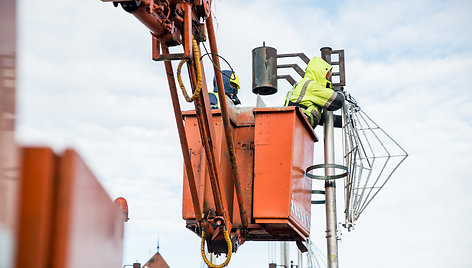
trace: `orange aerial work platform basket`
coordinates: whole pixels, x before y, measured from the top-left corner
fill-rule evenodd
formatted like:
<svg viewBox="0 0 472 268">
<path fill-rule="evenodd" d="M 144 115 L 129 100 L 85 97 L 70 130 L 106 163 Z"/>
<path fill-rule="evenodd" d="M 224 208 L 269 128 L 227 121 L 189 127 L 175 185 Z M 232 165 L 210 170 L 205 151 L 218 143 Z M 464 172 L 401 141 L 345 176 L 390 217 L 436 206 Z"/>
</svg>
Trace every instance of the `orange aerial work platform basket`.
<svg viewBox="0 0 472 268">
<path fill-rule="evenodd" d="M 313 130 L 299 108 L 294 107 L 272 108 L 238 108 L 232 107 L 229 111 L 233 141 L 242 189 L 242 196 L 249 223 L 240 242 L 247 240 L 260 241 L 304 241 L 310 236 L 311 204 L 311 180 L 305 176 L 305 169 L 313 164 L 314 144 L 318 140 Z M 215 214 L 215 206 L 207 168 L 205 152 L 202 145 L 195 111 L 182 112 L 185 122 L 185 128 L 194 172 L 201 211 L 206 216 Z M 232 223 L 232 233 L 243 228 L 232 178 L 231 167 L 225 140 L 222 118 L 220 110 L 212 110 L 216 141 L 214 145 L 221 170 L 222 189 L 225 193 L 229 216 Z M 184 170 L 183 191 L 183 217 L 186 221 L 187 227 L 196 233 L 200 234 L 194 210 L 186 173 Z"/>
</svg>

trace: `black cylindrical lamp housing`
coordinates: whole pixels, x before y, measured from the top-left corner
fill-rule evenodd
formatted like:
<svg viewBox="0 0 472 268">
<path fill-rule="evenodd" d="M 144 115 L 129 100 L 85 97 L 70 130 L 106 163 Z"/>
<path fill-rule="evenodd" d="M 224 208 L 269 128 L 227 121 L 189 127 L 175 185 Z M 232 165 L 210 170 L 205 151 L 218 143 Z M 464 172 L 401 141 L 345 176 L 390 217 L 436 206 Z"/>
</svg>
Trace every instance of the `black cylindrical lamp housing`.
<svg viewBox="0 0 472 268">
<path fill-rule="evenodd" d="M 252 51 L 252 90 L 254 94 L 267 95 L 271 95 L 277 93 L 277 52 L 275 48 L 269 47 L 265 46 L 255 48 Z"/>
</svg>

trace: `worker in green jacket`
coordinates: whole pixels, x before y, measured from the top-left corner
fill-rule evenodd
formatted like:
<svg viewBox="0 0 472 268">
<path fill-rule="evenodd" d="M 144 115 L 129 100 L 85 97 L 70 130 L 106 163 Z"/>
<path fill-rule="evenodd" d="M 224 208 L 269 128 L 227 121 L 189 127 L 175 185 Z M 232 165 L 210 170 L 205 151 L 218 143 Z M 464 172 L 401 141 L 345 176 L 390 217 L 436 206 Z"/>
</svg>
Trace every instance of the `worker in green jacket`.
<svg viewBox="0 0 472 268">
<path fill-rule="evenodd" d="M 288 92 L 284 106 L 298 106 L 305 115 L 313 128 L 315 128 L 321 121 L 321 110 L 324 108 L 329 111 L 333 111 L 342 107 L 344 102 L 344 94 L 340 91 L 333 91 L 330 79 L 332 70 L 332 66 L 322 59 L 318 57 L 314 57 L 309 62 L 305 70 L 305 74 L 303 79 L 296 83 L 290 92 Z"/>
</svg>

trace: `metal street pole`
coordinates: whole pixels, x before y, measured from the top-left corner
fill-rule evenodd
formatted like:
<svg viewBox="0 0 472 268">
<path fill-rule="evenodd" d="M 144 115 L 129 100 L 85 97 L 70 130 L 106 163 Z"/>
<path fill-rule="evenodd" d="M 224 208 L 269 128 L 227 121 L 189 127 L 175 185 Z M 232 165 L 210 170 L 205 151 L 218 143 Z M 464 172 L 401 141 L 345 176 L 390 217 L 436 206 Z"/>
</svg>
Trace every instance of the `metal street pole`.
<svg viewBox="0 0 472 268">
<path fill-rule="evenodd" d="M 326 214 L 326 227 L 327 249 L 327 260 L 329 268 L 338 268 L 338 250 L 337 227 L 336 204 L 336 185 L 335 180 L 325 180 Z M 324 119 L 324 164 L 335 164 L 334 145 L 334 123 L 333 112 L 323 109 Z M 321 56 L 327 63 L 331 64 L 331 53 L 332 49 L 328 47 L 321 48 Z M 334 168 L 325 168 L 325 176 L 335 175 Z"/>
<path fill-rule="evenodd" d="M 299 249 L 298 251 L 298 267 L 296 268 L 304 268 L 303 263 L 303 256 L 301 251 Z"/>
<path fill-rule="evenodd" d="M 289 248 L 289 243 L 286 241 L 281 241 L 281 265 L 287 268 L 289 268 L 290 259 Z"/>
</svg>

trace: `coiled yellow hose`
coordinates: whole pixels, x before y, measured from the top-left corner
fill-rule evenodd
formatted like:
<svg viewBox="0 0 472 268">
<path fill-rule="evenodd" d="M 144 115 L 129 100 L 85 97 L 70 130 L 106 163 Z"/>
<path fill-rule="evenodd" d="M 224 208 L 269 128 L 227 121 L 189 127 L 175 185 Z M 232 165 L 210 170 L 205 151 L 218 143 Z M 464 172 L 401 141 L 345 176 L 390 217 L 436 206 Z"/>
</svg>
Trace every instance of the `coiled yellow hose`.
<svg viewBox="0 0 472 268">
<path fill-rule="evenodd" d="M 205 245 L 205 241 L 204 236 L 205 238 L 205 233 L 203 230 L 202 232 L 201 249 L 201 253 L 204 261 L 208 267 L 213 268 L 221 268 L 226 266 L 229 264 L 232 254 L 232 243 L 227 230 L 224 230 L 224 237 L 228 247 L 228 251 L 226 259 L 223 263 L 218 265 L 214 264 L 211 263 L 206 257 L 204 245 Z"/>
<path fill-rule="evenodd" d="M 201 91 L 202 87 L 202 74 L 200 62 L 200 57 L 197 43 L 195 39 L 192 39 L 194 54 L 195 63 L 197 68 L 197 87 L 192 97 L 189 97 L 186 90 L 181 78 L 181 69 L 184 63 L 190 60 L 184 59 L 179 63 L 177 71 L 177 77 L 179 84 L 179 85 L 182 90 L 182 92 L 187 102 L 192 102 L 197 98 Z"/>
</svg>

